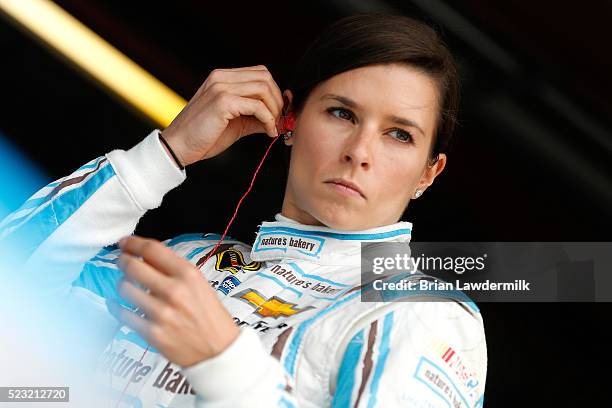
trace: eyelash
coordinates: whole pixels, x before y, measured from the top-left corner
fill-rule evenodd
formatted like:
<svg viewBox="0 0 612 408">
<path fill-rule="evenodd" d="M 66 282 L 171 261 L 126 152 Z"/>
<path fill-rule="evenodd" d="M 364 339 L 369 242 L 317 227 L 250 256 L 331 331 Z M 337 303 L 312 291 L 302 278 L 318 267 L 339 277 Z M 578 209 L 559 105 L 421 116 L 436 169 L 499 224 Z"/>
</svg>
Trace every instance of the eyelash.
<svg viewBox="0 0 612 408">
<path fill-rule="evenodd" d="M 403 143 L 413 143 L 413 138 L 411 133 L 401 129 L 396 128 L 391 130 L 396 131 L 398 131 L 405 134 L 405 139 L 398 138 L 394 138 L 397 140 Z M 327 109 L 327 112 L 338 118 L 340 117 L 333 115 L 332 111 L 341 111 L 348 112 L 351 116 L 355 116 L 351 110 L 345 108 L 339 107 L 332 107 Z"/>
</svg>

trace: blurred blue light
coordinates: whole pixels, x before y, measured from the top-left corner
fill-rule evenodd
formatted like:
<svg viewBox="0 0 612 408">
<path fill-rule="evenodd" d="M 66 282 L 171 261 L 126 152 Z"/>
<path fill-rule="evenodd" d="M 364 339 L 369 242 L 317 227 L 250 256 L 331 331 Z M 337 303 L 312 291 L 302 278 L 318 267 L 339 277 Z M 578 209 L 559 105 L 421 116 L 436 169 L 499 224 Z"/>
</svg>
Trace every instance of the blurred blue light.
<svg viewBox="0 0 612 408">
<path fill-rule="evenodd" d="M 42 186 L 46 185 L 49 181 L 45 173 L 22 152 L 7 139 L 4 134 L 0 130 L 0 221 L 15 210 L 28 198 Z"/>
</svg>

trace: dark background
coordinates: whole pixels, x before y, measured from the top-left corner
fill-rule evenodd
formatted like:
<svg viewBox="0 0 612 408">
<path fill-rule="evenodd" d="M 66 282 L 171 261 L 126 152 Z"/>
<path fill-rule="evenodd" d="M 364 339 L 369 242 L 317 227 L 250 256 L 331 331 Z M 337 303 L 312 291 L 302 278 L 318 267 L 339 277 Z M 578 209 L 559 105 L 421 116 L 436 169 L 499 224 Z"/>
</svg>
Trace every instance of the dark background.
<svg viewBox="0 0 612 408">
<path fill-rule="evenodd" d="M 324 27 L 340 17 L 360 11 L 395 11 L 424 19 L 440 30 L 460 65 L 463 90 L 461 121 L 446 170 L 421 199 L 412 202 L 403 219 L 414 223 L 413 241 L 609 241 L 612 224 L 612 127 L 610 27 L 612 4 L 606 1 L 517 3 L 478 0 L 444 1 L 340 0 L 297 2 L 236 2 L 175 0 L 171 3 L 109 0 L 61 0 L 57 3 L 188 100 L 213 69 L 265 64 L 283 90 L 301 53 Z M 46 172 L 49 181 L 65 176 L 91 159 L 116 148 L 129 149 L 156 126 L 114 98 L 6 19 L 0 19 L 0 48 L 2 56 L 0 131 Z M 489 407 L 610 405 L 607 393 L 610 336 L 606 333 L 611 308 L 609 303 L 505 304 L 480 304 L 487 332 L 489 363 L 485 404 Z M 162 240 L 186 232 L 222 232 L 270 140 L 261 134 L 243 139 L 219 157 L 189 166 L 187 181 L 165 197 L 163 206 L 146 214 L 135 232 Z M 257 225 L 281 210 L 287 163 L 286 147 L 277 142 L 229 234 L 249 243 L 254 239 Z"/>
</svg>

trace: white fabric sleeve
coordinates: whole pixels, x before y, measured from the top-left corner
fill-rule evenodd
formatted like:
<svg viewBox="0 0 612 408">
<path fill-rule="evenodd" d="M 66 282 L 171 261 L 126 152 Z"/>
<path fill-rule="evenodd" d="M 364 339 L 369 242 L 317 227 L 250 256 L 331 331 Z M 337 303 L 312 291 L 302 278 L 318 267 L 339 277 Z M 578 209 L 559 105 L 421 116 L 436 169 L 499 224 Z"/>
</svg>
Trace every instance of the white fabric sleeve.
<svg viewBox="0 0 612 408">
<path fill-rule="evenodd" d="M 291 386 L 290 381 L 279 361 L 266 352 L 256 332 L 248 327 L 242 327 L 239 335 L 233 343 L 219 355 L 183 369 L 183 373 L 196 391 L 196 407 L 224 408 L 257 407 L 295 407 L 296 403 L 291 393 Z"/>
<path fill-rule="evenodd" d="M 87 163 L 71 174 L 42 188 L 31 197 L 17 210 L 4 219 L 0 225 L 0 248 L 10 254 L 11 264 L 19 266 L 19 277 L 46 295 L 58 298 L 69 294 L 72 282 L 78 277 L 86 261 L 98 253 L 103 247 L 117 242 L 121 237 L 131 234 L 146 211 L 160 206 L 163 196 L 186 180 L 186 172 L 180 170 L 166 152 L 158 137 L 159 130 L 155 130 L 129 150 L 114 150 Z"/>
</svg>

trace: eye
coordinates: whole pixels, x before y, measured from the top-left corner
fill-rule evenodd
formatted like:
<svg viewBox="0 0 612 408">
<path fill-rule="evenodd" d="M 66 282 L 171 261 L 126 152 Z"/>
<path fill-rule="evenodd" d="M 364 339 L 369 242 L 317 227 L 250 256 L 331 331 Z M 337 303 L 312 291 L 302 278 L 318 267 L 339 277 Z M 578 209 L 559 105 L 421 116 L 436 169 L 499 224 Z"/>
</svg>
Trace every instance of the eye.
<svg viewBox="0 0 612 408">
<path fill-rule="evenodd" d="M 340 107 L 332 107 L 327 109 L 328 112 L 333 115 L 342 119 L 346 119 L 350 120 L 354 117 L 351 111 Z M 337 112 L 335 111 L 346 114 L 343 116 L 338 116 L 333 113 L 333 112 Z"/>
<path fill-rule="evenodd" d="M 413 139 L 412 135 L 408 132 L 402 129 L 394 129 L 390 132 L 398 132 L 398 136 L 394 138 L 404 143 L 413 143 Z"/>
<path fill-rule="evenodd" d="M 353 120 L 353 114 L 350 110 L 340 107 L 332 107 L 327 109 L 327 112 L 338 118 L 348 120 Z M 403 143 L 411 144 L 414 142 L 411 133 L 408 132 L 402 129 L 394 129 L 390 132 L 398 132 L 398 136 L 394 137 L 394 138 Z M 333 112 L 339 112 L 339 115 L 337 115 Z"/>
</svg>

